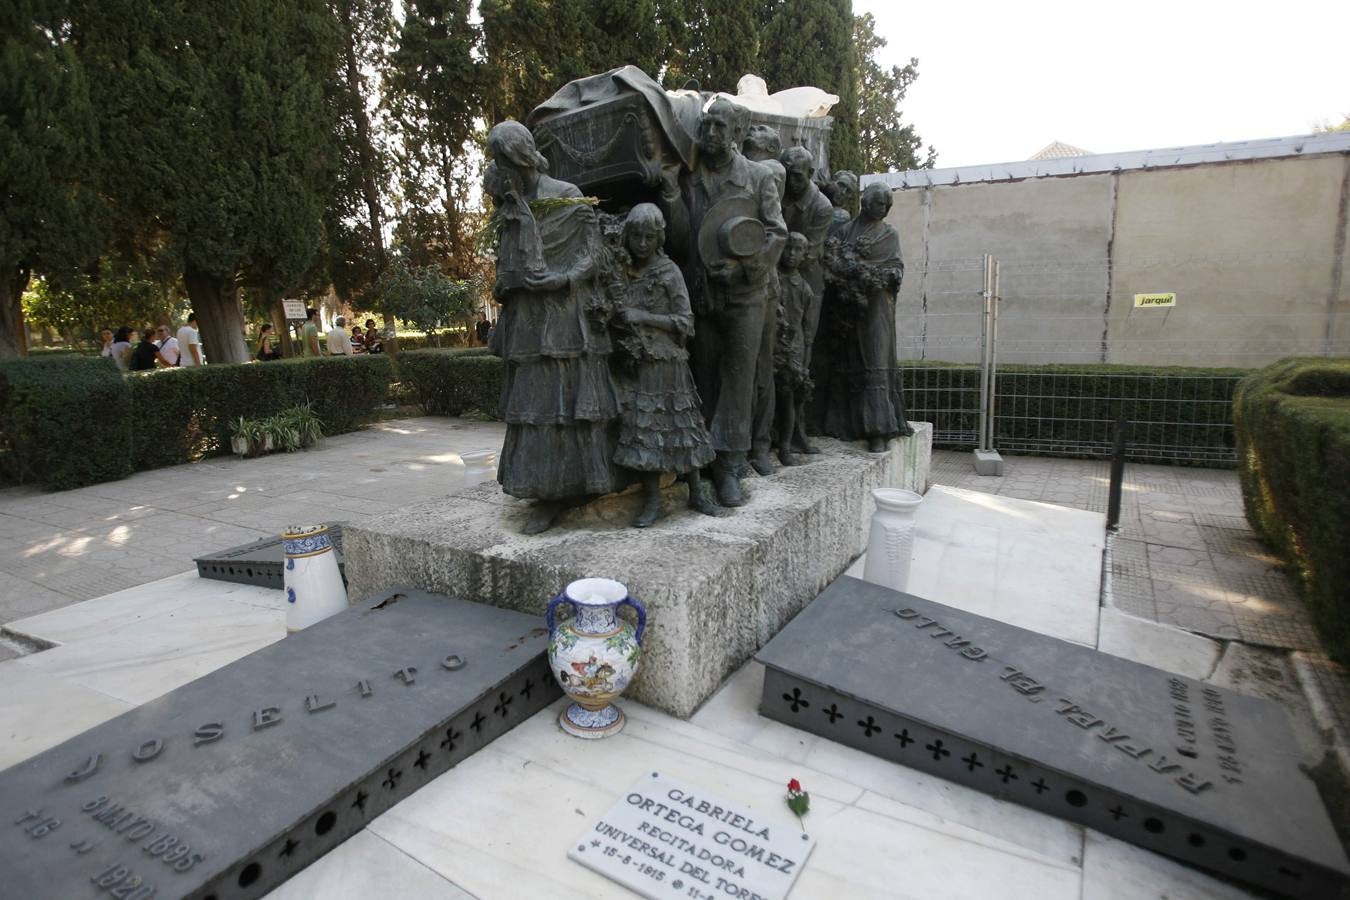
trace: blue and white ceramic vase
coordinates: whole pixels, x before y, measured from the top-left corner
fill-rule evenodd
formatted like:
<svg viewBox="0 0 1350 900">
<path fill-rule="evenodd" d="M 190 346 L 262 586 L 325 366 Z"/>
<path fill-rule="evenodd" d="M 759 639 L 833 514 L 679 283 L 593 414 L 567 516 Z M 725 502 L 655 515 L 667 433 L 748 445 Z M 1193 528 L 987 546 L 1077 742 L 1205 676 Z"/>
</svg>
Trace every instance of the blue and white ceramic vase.
<svg viewBox="0 0 1350 900">
<path fill-rule="evenodd" d="M 623 730 L 625 714 L 613 703 L 630 683 L 640 662 L 647 612 L 641 603 L 629 595 L 625 585 L 609 579 L 589 578 L 569 583 L 564 592 L 550 601 L 546 613 L 549 635 L 548 656 L 551 669 L 563 689 L 573 700 L 559 716 L 559 726 L 568 733 L 585 739 L 604 738 Z M 636 627 L 617 614 L 623 605 L 631 606 L 636 613 Z M 562 606 L 570 606 L 574 614 L 569 618 L 557 620 L 554 613 Z"/>
<path fill-rule="evenodd" d="M 314 526 L 291 526 L 282 535 L 285 556 L 284 581 L 287 602 L 286 611 L 287 632 L 294 633 L 346 609 L 349 602 L 326 524 Z"/>
</svg>

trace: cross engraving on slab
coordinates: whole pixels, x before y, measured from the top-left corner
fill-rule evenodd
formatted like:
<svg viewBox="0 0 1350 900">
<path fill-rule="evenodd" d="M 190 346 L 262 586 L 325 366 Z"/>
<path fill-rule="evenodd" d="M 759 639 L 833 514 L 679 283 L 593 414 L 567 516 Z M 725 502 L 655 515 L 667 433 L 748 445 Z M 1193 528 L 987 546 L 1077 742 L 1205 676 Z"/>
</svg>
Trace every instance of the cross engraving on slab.
<svg viewBox="0 0 1350 900">
<path fill-rule="evenodd" d="M 934 744 L 926 745 L 925 749 L 931 752 L 935 761 L 941 761 L 944 756 L 951 755 L 951 751 L 944 746 L 942 739 L 935 739 Z"/>
<path fill-rule="evenodd" d="M 440 742 L 440 747 L 448 752 L 453 752 L 455 748 L 455 742 L 461 738 L 462 734 L 456 731 L 451 727 L 446 730 L 446 738 Z"/>
<path fill-rule="evenodd" d="M 382 783 L 383 787 L 389 790 L 394 790 L 403 774 L 401 770 L 390 768 L 386 778 Z"/>
<path fill-rule="evenodd" d="M 1119 804 L 1109 811 L 1115 821 L 1118 821 L 1123 818 L 1127 818 L 1128 814 L 1123 810 L 1123 806 Z"/>
<path fill-rule="evenodd" d="M 869 715 L 865 720 L 859 720 L 858 724 L 864 731 L 865 737 L 869 738 L 875 733 L 881 730 L 880 726 L 875 722 L 874 717 Z"/>
<path fill-rule="evenodd" d="M 985 764 L 979 760 L 977 755 L 973 750 L 970 755 L 961 759 L 961 761 L 967 764 L 967 768 L 969 772 L 974 772 L 976 768 L 982 768 Z"/>
<path fill-rule="evenodd" d="M 1049 785 L 1046 784 L 1043 778 L 1037 778 L 1039 779 L 1030 785 L 1036 790 L 1037 795 L 1041 794 L 1045 790 L 1049 789 Z"/>
<path fill-rule="evenodd" d="M 895 734 L 894 737 L 900 741 L 902 749 L 906 748 L 909 743 L 914 743 L 916 739 L 912 738 L 908 733 L 907 729 L 902 729 L 901 732 Z"/>
<path fill-rule="evenodd" d="M 362 790 L 358 790 L 356 797 L 352 805 L 352 808 L 356 808 L 362 812 L 364 812 L 365 803 L 368 798 L 368 794 Z"/>
<path fill-rule="evenodd" d="M 418 756 L 414 764 L 414 766 L 425 770 L 427 761 L 429 760 L 431 755 L 424 750 L 419 750 Z"/>
<path fill-rule="evenodd" d="M 471 728 L 481 733 L 482 727 L 483 724 L 486 720 L 479 711 L 476 711 L 474 719 L 471 723 Z"/>
<path fill-rule="evenodd" d="M 300 842 L 288 837 L 282 850 L 280 851 L 279 856 L 287 857 L 292 856 L 295 850 L 298 846 Z"/>
<path fill-rule="evenodd" d="M 509 710 L 508 708 L 513 699 L 512 697 L 502 691 L 499 695 L 499 701 L 494 707 L 494 713 L 500 714 L 504 718 L 508 716 Z"/>
<path fill-rule="evenodd" d="M 523 696 L 528 700 L 531 696 L 531 693 L 535 686 L 534 685 L 532 679 L 527 678 L 520 693 Z"/>
<path fill-rule="evenodd" d="M 810 703 L 802 696 L 800 688 L 794 687 L 791 694 L 783 693 L 782 698 L 790 704 L 791 711 L 795 713 L 801 709 L 810 707 Z"/>
<path fill-rule="evenodd" d="M 823 710 L 823 711 L 830 719 L 831 724 L 834 724 L 837 719 L 843 716 L 843 714 L 837 710 L 837 705 L 832 703 L 829 707 Z"/>
<path fill-rule="evenodd" d="M 1003 783 L 1006 784 L 1013 780 L 1017 780 L 1018 778 L 1010 764 L 1005 764 L 1004 768 L 995 770 L 995 773 L 999 775 Z"/>
</svg>

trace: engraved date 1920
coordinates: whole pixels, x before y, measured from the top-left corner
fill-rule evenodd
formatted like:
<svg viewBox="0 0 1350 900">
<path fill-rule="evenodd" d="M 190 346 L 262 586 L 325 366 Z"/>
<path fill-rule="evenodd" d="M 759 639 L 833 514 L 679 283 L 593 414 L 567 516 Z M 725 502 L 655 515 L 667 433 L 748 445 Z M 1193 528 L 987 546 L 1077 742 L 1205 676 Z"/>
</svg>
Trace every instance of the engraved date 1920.
<svg viewBox="0 0 1350 900">
<path fill-rule="evenodd" d="M 141 876 L 134 874 L 124 865 L 114 864 L 90 878 L 94 885 L 107 892 L 110 896 L 119 900 L 149 900 L 155 896 L 158 887 L 145 884 Z"/>
</svg>

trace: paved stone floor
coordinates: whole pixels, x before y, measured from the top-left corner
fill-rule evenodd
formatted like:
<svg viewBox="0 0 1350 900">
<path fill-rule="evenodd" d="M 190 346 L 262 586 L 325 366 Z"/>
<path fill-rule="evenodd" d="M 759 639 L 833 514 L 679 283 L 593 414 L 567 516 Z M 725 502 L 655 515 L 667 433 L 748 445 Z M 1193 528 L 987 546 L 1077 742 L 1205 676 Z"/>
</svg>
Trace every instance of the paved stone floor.
<svg viewBox="0 0 1350 900">
<path fill-rule="evenodd" d="M 248 460 L 226 457 L 137 474 L 125 479 L 52 494 L 21 487 L 0 491 L 0 624 L 193 569 L 193 557 L 278 534 L 288 524 L 338 521 L 390 509 L 410 500 L 453 492 L 462 485 L 463 464 L 458 453 L 500 447 L 505 425 L 444 418 L 412 418 L 383 422 L 359 432 L 326 438 L 314 449 Z"/>
<path fill-rule="evenodd" d="M 424 417 L 387 421 L 356 433 L 327 438 L 312 450 L 248 460 L 221 458 L 134 475 L 124 480 L 53 494 L 26 488 L 0 489 L 0 624 L 192 569 L 193 557 L 273 535 L 289 524 L 340 520 L 390 509 L 405 501 L 454 492 L 462 483 L 461 452 L 500 447 L 504 425 L 459 419 Z M 1294 653 L 1294 663 L 1305 689 L 1321 694 L 1321 726 L 1335 730 L 1339 747 L 1350 747 L 1350 682 L 1343 670 L 1325 660 L 1309 619 L 1289 580 L 1247 527 L 1235 471 L 1127 464 L 1120 529 L 1109 541 L 1103 603 L 1126 613 L 1224 641 Z M 1108 462 L 1005 455 L 1003 476 L 976 476 L 969 452 L 937 450 L 933 453 L 932 483 L 1098 511 L 1106 510 L 1109 476 Z M 0 661 L 25 651 L 0 637 Z"/>
</svg>

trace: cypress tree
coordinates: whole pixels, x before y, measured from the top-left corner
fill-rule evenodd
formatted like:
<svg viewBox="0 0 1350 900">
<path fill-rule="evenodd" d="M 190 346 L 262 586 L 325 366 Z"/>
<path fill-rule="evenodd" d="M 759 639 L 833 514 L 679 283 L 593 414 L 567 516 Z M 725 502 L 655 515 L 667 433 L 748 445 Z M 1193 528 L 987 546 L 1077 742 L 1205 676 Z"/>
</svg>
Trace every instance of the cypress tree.
<svg viewBox="0 0 1350 900">
<path fill-rule="evenodd" d="M 323 83 L 337 63 L 337 30 L 323 0 L 298 0 L 282 5 L 263 0 L 221 0 L 212 4 L 165 5 L 146 0 L 78 0 L 81 49 L 103 128 L 108 192 L 115 206 L 120 235 L 145 245 L 161 241 L 179 261 L 191 303 L 199 315 L 205 353 L 211 362 L 239 362 L 247 358 L 238 288 L 250 272 L 277 291 L 304 275 L 321 247 L 323 202 L 330 172 L 331 119 L 323 97 Z"/>
<path fill-rule="evenodd" d="M 852 39 L 853 14 L 851 0 L 780 0 L 774 4 L 762 37 L 760 73 L 765 79 L 771 92 L 804 85 L 815 86 L 839 96 L 841 101 L 830 111 L 834 121 L 830 147 L 830 168 L 857 170 L 862 160 L 857 146 L 858 58 Z"/>
<path fill-rule="evenodd" d="M 0 207 L 0 358 L 19 356 L 26 352 L 20 299 L 35 271 L 59 279 L 96 258 L 100 248 L 100 203 L 97 192 L 98 152 L 96 122 L 83 69 L 71 43 L 63 3 L 52 0 L 12 0 L 0 6 L 0 195 L 5 201 Z"/>
</svg>

